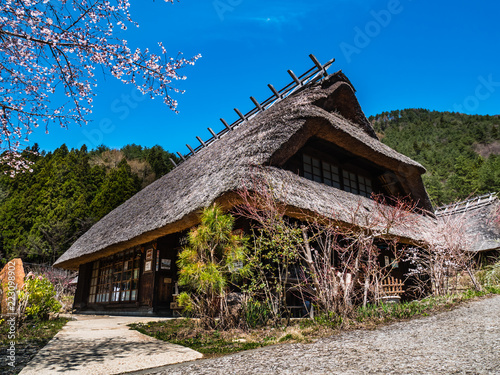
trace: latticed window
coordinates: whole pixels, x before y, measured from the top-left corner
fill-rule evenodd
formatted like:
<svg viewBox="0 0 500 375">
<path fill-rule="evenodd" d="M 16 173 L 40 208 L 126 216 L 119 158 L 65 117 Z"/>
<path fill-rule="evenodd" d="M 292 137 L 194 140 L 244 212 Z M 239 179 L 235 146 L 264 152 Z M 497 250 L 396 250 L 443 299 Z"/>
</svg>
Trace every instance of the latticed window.
<svg viewBox="0 0 500 375">
<path fill-rule="evenodd" d="M 362 176 L 358 176 L 358 180 L 359 192 L 362 195 L 366 197 L 370 197 L 372 192 L 372 187 L 371 180 L 367 178 Z"/>
<path fill-rule="evenodd" d="M 344 190 L 355 194 L 359 194 L 357 178 L 357 175 L 351 172 L 343 171 L 343 176 Z"/>
<path fill-rule="evenodd" d="M 355 194 L 359 194 L 370 198 L 372 191 L 372 183 L 370 179 L 352 172 L 344 170 L 335 165 L 310 156 L 303 153 L 303 174 L 305 178 L 344 190 Z"/>
<path fill-rule="evenodd" d="M 138 295 L 139 275 L 141 254 L 139 250 L 129 250 L 114 255 L 110 257 L 94 262 L 92 270 L 91 284 L 88 303 L 129 302 L 137 301 Z"/>
<path fill-rule="evenodd" d="M 304 156 L 304 177 L 317 182 L 322 182 L 321 165 L 319 159 L 313 158 L 309 156 L 305 155 Z"/>
<path fill-rule="evenodd" d="M 93 263 L 91 278 L 90 286 L 89 299 L 89 303 L 95 303 L 96 301 L 96 294 L 98 277 L 99 269 L 99 261 L 97 261 Z"/>
<path fill-rule="evenodd" d="M 332 164 L 326 162 L 322 162 L 323 180 L 324 183 L 330 186 L 333 186 L 337 188 L 341 188 L 340 179 L 340 175 L 339 168 L 336 166 Z"/>
</svg>

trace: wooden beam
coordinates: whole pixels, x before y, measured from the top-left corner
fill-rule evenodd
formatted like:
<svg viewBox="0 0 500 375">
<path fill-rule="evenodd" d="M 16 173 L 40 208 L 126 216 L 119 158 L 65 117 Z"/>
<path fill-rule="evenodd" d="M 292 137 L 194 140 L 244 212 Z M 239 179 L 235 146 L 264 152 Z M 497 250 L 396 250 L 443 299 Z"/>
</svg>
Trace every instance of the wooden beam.
<svg viewBox="0 0 500 375">
<path fill-rule="evenodd" d="M 310 58 L 319 70 L 320 71 L 322 71 L 324 77 L 327 77 L 328 75 L 328 74 L 325 68 L 317 59 L 313 54 L 310 54 L 309 56 Z M 335 60 L 336 59 L 332 59 L 331 63 L 333 63 Z"/>
<path fill-rule="evenodd" d="M 203 147 L 206 147 L 206 145 L 204 141 L 198 136 L 196 136 L 197 139 Z"/>
<path fill-rule="evenodd" d="M 215 139 L 219 139 L 219 136 L 209 127 L 207 128 L 214 138 Z"/>
<path fill-rule="evenodd" d="M 272 84 L 268 84 L 268 86 L 275 96 L 279 99 L 281 99 L 281 95 L 279 93 L 274 87 Z"/>
<path fill-rule="evenodd" d="M 293 72 L 292 70 L 287 70 L 287 71 L 292 78 L 298 86 L 302 86 L 303 84 L 297 77 Z"/>
<path fill-rule="evenodd" d="M 228 124 L 223 118 L 220 118 L 220 120 L 228 130 L 232 130 L 232 129 Z"/>
<path fill-rule="evenodd" d="M 179 152 L 177 152 L 177 153 L 182 160 L 185 161 L 186 160 L 184 156 Z"/>
<path fill-rule="evenodd" d="M 187 148 L 190 150 L 193 155 L 195 154 L 194 150 L 192 148 L 189 144 L 186 144 Z"/>
<path fill-rule="evenodd" d="M 265 109 L 266 108 L 262 107 L 260 103 L 252 96 L 250 96 L 250 98 L 256 107 L 257 109 L 258 107 L 259 111 L 264 111 Z"/>
<path fill-rule="evenodd" d="M 234 108 L 234 110 L 239 116 L 242 120 L 243 122 L 247 122 L 247 120 L 245 116 L 236 108 Z"/>
<path fill-rule="evenodd" d="M 177 165 L 175 161 L 171 158 L 169 158 L 169 159 L 174 166 L 174 168 L 178 166 Z"/>
</svg>

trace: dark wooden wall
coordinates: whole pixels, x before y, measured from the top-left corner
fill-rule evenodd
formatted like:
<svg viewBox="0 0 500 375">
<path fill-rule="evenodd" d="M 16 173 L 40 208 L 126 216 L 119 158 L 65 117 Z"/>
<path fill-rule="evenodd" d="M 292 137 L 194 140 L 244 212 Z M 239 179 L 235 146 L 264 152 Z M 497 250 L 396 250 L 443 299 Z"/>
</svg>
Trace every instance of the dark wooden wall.
<svg viewBox="0 0 500 375">
<path fill-rule="evenodd" d="M 79 268 L 78 280 L 73 306 L 74 309 L 82 309 L 86 307 L 90 286 L 90 281 L 92 269 L 92 262 L 80 265 Z"/>
</svg>

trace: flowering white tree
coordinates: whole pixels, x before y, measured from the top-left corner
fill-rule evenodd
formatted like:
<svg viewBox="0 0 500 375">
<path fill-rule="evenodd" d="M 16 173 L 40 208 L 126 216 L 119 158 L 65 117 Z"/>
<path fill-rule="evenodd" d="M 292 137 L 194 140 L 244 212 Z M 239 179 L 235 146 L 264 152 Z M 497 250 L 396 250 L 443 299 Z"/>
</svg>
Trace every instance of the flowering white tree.
<svg viewBox="0 0 500 375">
<path fill-rule="evenodd" d="M 162 97 L 165 104 L 175 111 L 177 103 L 169 93 L 181 91 L 171 85 L 173 81 L 186 78 L 177 72 L 184 66 L 193 64 L 200 56 L 189 59 L 168 57 L 164 46 L 159 42 L 159 53 L 153 53 L 146 49 L 131 50 L 118 34 L 129 26 L 138 26 L 129 15 L 129 0 L 1 0 L 0 7 L 0 152 L 5 151 L 4 160 L 9 159 L 14 165 L 19 158 L 14 157 L 21 144 L 36 126 L 44 125 L 47 131 L 49 125 L 55 123 L 66 128 L 70 123 L 86 124 L 91 111 L 96 83 L 95 71 L 98 67 L 104 74 L 108 73 L 125 83 L 132 84 L 143 93 L 155 97 Z"/>
<path fill-rule="evenodd" d="M 473 271 L 475 264 L 475 256 L 477 252 L 472 250 L 473 245 L 477 240 L 477 236 L 471 234 L 470 226 L 468 218 L 475 214 L 468 212 L 455 215 L 444 215 L 437 218 L 436 224 L 423 233 L 425 244 L 425 250 L 417 249 L 410 249 L 408 260 L 414 267 L 408 275 L 416 280 L 423 280 L 425 285 L 427 279 L 431 281 L 432 293 L 435 295 L 443 295 L 450 292 L 453 288 L 450 285 L 450 280 L 457 276 L 457 273 L 464 272 L 468 275 L 473 285 L 476 290 L 481 290 L 481 286 L 477 281 Z"/>
</svg>

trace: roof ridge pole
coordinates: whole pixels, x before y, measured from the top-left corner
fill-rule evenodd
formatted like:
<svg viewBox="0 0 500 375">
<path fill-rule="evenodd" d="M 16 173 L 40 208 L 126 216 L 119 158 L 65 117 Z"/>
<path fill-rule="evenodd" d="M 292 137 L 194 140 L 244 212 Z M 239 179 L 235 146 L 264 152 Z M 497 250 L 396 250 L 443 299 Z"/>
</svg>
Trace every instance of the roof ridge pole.
<svg viewBox="0 0 500 375">
<path fill-rule="evenodd" d="M 297 76 L 294 74 L 292 70 L 287 70 L 288 74 L 290 75 L 297 85 L 298 86 L 303 86 L 303 82 L 299 80 Z"/>
<path fill-rule="evenodd" d="M 242 121 L 246 123 L 247 121 L 246 117 L 236 108 L 234 108 L 234 110 L 239 116 L 242 120 Z"/>
<path fill-rule="evenodd" d="M 250 98 L 258 110 L 262 112 L 266 109 L 265 108 L 261 106 L 261 104 L 252 96 L 250 96 Z"/>
<path fill-rule="evenodd" d="M 325 78 L 326 76 L 327 78 L 328 74 L 326 70 L 322 64 L 319 61 L 313 54 L 309 54 L 309 56 L 310 58 L 319 70 L 319 72 L 320 70 Z M 332 62 L 335 61 L 334 58 Z"/>
<path fill-rule="evenodd" d="M 177 166 L 176 162 L 171 158 L 169 158 L 170 161 L 174 166 L 175 169 Z"/>
<path fill-rule="evenodd" d="M 279 93 L 274 87 L 272 84 L 268 84 L 268 86 L 273 93 L 277 98 L 278 99 L 282 99 L 282 97 Z"/>
<path fill-rule="evenodd" d="M 228 130 L 232 130 L 232 129 L 228 124 L 223 118 L 220 118 L 220 120 Z"/>
<path fill-rule="evenodd" d="M 204 141 L 198 136 L 196 136 L 197 139 L 203 147 L 206 147 L 206 145 Z"/>
<path fill-rule="evenodd" d="M 189 144 L 186 144 L 187 148 L 190 150 L 193 155 L 195 155 L 195 152 Z"/>
<path fill-rule="evenodd" d="M 211 133 L 214 138 L 214 140 L 220 139 L 219 138 L 219 136 L 209 127 L 207 128 L 210 133 Z"/>
<path fill-rule="evenodd" d="M 184 156 L 179 152 L 177 152 L 177 153 L 184 162 L 186 160 Z"/>
</svg>

